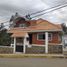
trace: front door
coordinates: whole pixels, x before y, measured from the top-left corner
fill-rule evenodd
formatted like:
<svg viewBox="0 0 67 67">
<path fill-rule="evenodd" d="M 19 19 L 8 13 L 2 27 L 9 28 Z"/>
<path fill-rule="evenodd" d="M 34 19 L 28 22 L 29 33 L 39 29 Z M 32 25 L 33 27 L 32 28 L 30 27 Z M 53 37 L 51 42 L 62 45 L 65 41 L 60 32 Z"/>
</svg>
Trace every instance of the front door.
<svg viewBox="0 0 67 67">
<path fill-rule="evenodd" d="M 23 45 L 16 45 L 16 52 L 23 52 Z"/>
<path fill-rule="evenodd" d="M 18 37 L 16 40 L 16 52 L 23 52 L 23 38 L 22 37 Z"/>
</svg>

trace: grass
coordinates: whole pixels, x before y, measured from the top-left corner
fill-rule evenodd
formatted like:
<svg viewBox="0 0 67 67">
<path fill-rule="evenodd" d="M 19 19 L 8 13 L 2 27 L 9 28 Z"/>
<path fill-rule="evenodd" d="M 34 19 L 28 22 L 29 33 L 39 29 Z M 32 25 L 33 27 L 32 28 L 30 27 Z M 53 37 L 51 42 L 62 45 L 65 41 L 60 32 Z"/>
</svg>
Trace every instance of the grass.
<svg viewBox="0 0 67 67">
<path fill-rule="evenodd" d="M 67 58 L 67 56 L 59 55 L 47 54 L 0 54 L 0 58 Z"/>
</svg>

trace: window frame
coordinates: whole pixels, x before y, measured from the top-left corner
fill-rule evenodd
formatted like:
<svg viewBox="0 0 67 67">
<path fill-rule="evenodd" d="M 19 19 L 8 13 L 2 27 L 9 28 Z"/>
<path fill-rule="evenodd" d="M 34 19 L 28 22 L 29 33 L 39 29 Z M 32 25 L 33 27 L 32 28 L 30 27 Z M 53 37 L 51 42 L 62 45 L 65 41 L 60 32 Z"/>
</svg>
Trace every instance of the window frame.
<svg viewBox="0 0 67 67">
<path fill-rule="evenodd" d="M 52 41 L 52 33 L 49 33 L 48 34 L 48 40 L 51 41 Z M 51 38 L 49 40 L 49 34 L 51 35 Z"/>
<path fill-rule="evenodd" d="M 43 33 L 38 33 L 37 36 L 37 40 L 44 41 L 46 39 L 39 39 L 39 35 L 42 34 L 46 35 Z"/>
<path fill-rule="evenodd" d="M 39 39 L 39 35 L 42 34 L 46 35 L 44 34 L 46 33 L 38 33 L 37 36 L 37 40 L 41 41 L 45 41 L 45 39 Z M 52 41 L 52 33 L 49 33 L 48 34 L 48 41 Z M 49 34 L 51 35 L 51 38 L 49 40 Z"/>
</svg>

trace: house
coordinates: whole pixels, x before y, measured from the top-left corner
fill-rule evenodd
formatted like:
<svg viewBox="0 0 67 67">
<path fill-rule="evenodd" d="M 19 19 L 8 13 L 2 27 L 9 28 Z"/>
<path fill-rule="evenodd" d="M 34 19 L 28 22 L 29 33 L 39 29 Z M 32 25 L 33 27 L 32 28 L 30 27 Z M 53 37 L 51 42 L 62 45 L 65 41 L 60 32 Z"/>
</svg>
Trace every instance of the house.
<svg viewBox="0 0 67 67">
<path fill-rule="evenodd" d="M 60 24 L 55 24 L 50 22 L 46 20 L 41 19 L 35 20 L 26 20 L 22 17 L 20 17 L 16 19 L 20 19 L 16 21 L 14 26 L 11 28 L 10 29 L 8 32 L 8 33 L 12 33 L 11 38 L 12 38 L 12 42 L 11 45 L 14 49 L 13 48 L 14 53 L 18 52 L 25 53 L 42 53 L 40 54 L 49 53 L 62 53 L 62 45 L 63 47 L 62 39 L 62 35 L 61 35 L 63 32 L 62 28 Z"/>
</svg>

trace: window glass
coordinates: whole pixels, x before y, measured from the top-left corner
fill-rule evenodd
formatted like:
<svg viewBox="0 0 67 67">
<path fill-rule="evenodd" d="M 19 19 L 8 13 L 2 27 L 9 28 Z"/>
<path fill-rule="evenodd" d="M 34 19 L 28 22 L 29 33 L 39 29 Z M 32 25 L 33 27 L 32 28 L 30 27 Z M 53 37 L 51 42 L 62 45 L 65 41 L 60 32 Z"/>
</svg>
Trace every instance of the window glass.
<svg viewBox="0 0 67 67">
<path fill-rule="evenodd" d="M 20 24 L 19 27 L 26 27 L 26 24 Z"/>
<path fill-rule="evenodd" d="M 38 34 L 38 39 L 41 40 L 45 40 L 45 34 Z"/>
</svg>

